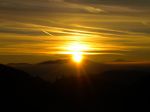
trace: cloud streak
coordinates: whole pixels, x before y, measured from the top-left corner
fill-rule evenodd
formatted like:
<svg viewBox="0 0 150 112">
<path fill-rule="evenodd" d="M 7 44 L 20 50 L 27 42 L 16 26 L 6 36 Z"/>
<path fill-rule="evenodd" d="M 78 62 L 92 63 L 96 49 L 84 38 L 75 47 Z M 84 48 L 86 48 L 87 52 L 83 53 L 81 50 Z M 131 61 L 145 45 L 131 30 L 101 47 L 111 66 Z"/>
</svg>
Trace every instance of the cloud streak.
<svg viewBox="0 0 150 112">
<path fill-rule="evenodd" d="M 0 54 L 20 54 L 24 53 L 31 54 L 36 53 L 42 54 L 50 52 L 56 50 L 55 48 L 57 48 L 69 43 L 80 41 L 85 44 L 93 46 L 94 50 L 88 52 L 98 54 L 122 54 L 123 58 L 128 58 L 132 55 L 136 56 L 137 53 L 139 55 L 138 59 L 143 59 L 146 57 L 143 53 L 143 51 L 150 51 L 150 14 L 150 1 L 148 0 L 98 0 L 0 0 L 0 49 Z M 109 48 L 111 50 L 105 50 Z M 48 37 L 52 36 L 52 38 Z"/>
</svg>

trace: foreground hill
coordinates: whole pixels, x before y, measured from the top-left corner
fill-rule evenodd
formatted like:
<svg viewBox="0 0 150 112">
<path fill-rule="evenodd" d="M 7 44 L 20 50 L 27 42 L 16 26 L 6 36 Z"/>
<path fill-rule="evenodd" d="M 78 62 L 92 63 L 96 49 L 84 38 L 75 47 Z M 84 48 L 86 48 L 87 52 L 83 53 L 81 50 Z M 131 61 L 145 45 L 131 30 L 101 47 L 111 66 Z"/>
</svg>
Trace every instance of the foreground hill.
<svg viewBox="0 0 150 112">
<path fill-rule="evenodd" d="M 34 78 L 29 75 L 26 73 L 20 70 L 15 69 L 7 66 L 1 65 L 0 66 L 0 105 L 0 111 L 3 111 L 4 109 L 4 112 L 9 111 L 19 111 L 23 112 L 30 111 L 40 111 L 42 106 L 42 110 L 43 112 L 43 107 L 46 108 L 46 103 L 50 97 L 51 94 L 49 94 L 50 85 L 49 85 L 40 79 L 38 78 Z"/>
</svg>

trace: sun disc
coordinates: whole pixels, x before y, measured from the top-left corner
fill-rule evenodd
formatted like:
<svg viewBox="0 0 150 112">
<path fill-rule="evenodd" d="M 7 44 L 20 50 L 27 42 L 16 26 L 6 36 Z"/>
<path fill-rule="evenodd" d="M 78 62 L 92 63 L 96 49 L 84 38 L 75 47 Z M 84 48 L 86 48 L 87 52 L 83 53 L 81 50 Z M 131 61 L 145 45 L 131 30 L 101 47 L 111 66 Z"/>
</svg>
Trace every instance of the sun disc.
<svg viewBox="0 0 150 112">
<path fill-rule="evenodd" d="M 73 61 L 78 64 L 79 63 L 81 63 L 84 57 L 82 56 L 85 54 L 89 47 L 87 45 L 80 43 L 75 42 L 77 43 L 70 43 L 67 47 L 66 45 L 66 50 L 67 50 L 66 54 L 70 54 L 72 57 L 72 61 Z"/>
<path fill-rule="evenodd" d="M 82 61 L 83 57 L 81 52 L 75 52 L 71 55 L 73 55 L 73 61 L 77 63 L 80 63 Z"/>
</svg>

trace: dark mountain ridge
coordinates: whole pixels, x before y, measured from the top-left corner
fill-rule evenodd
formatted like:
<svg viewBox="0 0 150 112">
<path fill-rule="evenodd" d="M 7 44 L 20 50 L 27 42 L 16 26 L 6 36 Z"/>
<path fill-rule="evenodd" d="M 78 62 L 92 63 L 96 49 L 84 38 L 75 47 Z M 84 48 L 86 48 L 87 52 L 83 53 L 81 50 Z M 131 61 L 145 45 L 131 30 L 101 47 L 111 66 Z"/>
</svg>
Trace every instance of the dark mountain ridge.
<svg viewBox="0 0 150 112">
<path fill-rule="evenodd" d="M 150 90 L 149 92 L 150 82 L 150 73 L 149 64 L 141 63 L 143 64 L 124 63 L 126 64 L 120 63 L 99 64 L 97 63 L 85 62 L 80 66 L 73 63 L 49 64 L 42 64 L 30 65 L 31 69 L 35 69 L 34 66 L 46 67 L 50 71 L 50 75 L 57 75 L 62 72 L 68 75 L 63 75 L 55 80 L 54 82 L 48 83 L 36 77 L 32 77 L 34 73 L 34 71 L 32 75 L 28 75 L 27 73 L 22 71 L 8 66 L 0 65 L 0 73 L 1 87 L 3 92 L 1 92 L 1 97 L 5 99 L 0 101 L 3 102 L 8 101 L 2 105 L 6 106 L 12 106 L 16 110 L 29 111 L 31 110 L 35 112 L 39 111 L 43 112 L 48 111 L 58 111 L 62 110 L 67 111 L 100 111 L 104 112 L 109 111 L 128 111 L 149 110 Z M 36 68 L 37 72 L 40 70 Z M 93 70 L 97 70 L 96 72 Z M 43 74 L 47 72 L 45 71 Z"/>
<path fill-rule="evenodd" d="M 21 112 L 28 111 L 38 111 L 41 109 L 40 107 L 42 106 L 42 109 L 46 106 L 48 98 L 50 97 L 49 92 L 49 90 L 51 86 L 42 80 L 43 79 L 33 77 L 24 72 L 20 70 L 3 65 L 0 64 L 0 91 L 1 89 L 0 96 L 0 108 L 1 106 L 0 110 L 11 111 L 9 110 L 19 111 L 23 111 Z"/>
</svg>

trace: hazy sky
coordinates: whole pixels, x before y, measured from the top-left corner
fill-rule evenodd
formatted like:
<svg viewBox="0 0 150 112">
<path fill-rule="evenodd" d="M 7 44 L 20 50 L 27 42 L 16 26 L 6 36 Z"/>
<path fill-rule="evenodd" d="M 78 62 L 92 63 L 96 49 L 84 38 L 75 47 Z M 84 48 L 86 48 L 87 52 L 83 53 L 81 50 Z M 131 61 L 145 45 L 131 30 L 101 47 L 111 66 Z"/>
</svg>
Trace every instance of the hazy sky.
<svg viewBox="0 0 150 112">
<path fill-rule="evenodd" d="M 93 59 L 104 61 L 109 60 L 141 60 L 150 61 L 150 0 L 0 0 L 0 55 L 14 55 L 47 56 L 51 59 L 52 58 L 61 58 L 66 56 L 64 55 L 59 55 L 65 52 L 66 48 L 72 44 L 77 43 L 89 46 L 89 49 L 87 49 L 85 54 L 90 56 Z M 4 60 L 0 56 L 0 62 Z"/>
</svg>

